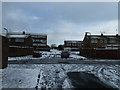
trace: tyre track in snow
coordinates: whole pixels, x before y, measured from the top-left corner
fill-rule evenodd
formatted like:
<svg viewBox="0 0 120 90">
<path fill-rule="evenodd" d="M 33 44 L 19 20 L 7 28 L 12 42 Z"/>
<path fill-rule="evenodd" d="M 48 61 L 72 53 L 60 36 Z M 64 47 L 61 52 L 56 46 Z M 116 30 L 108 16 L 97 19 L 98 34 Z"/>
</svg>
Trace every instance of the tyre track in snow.
<svg viewBox="0 0 120 90">
<path fill-rule="evenodd" d="M 37 80 L 39 81 L 39 84 L 35 85 L 39 87 L 37 88 L 60 88 L 58 89 L 64 88 L 64 81 L 68 81 L 67 82 L 68 85 L 71 89 L 72 85 L 67 75 L 67 72 L 81 72 L 79 71 L 87 72 L 93 74 L 99 78 L 101 80 L 106 83 L 107 81 L 109 85 L 110 80 L 111 82 L 110 78 L 108 81 L 107 78 L 105 78 L 109 76 L 106 76 L 105 71 L 108 70 L 106 71 L 111 72 L 107 69 L 113 70 L 116 68 L 110 66 L 114 66 L 112 65 L 107 65 L 109 66 L 103 65 L 96 65 L 92 66 L 91 64 L 91 66 L 77 65 L 73 64 L 71 65 L 65 64 L 67 65 L 63 64 L 51 64 L 49 65 L 45 64 L 47 65 L 43 65 L 39 68 L 41 68 L 40 71 L 41 72 L 41 71 L 44 72 L 39 74 L 41 75 L 37 77 L 39 77 L 42 76 L 41 79 Z M 44 74 L 45 76 L 45 78 L 47 82 L 47 84 L 45 84 L 45 82 L 44 78 L 42 78 Z M 117 72 L 115 75 L 119 76 L 118 75 Z M 111 84 L 111 86 L 116 86 L 112 84 Z M 112 72 L 113 74 L 115 73 L 113 72 Z M 111 77 L 110 75 L 109 77 Z"/>
</svg>

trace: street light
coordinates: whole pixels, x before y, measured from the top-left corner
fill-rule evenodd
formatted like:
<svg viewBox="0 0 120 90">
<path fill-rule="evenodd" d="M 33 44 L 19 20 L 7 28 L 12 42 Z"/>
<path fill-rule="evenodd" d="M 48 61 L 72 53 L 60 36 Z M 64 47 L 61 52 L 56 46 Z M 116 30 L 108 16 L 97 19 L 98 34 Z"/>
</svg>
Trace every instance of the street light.
<svg viewBox="0 0 120 90">
<path fill-rule="evenodd" d="M 4 28 L 2 29 L 6 30 L 6 36 L 8 33 L 8 29 Z"/>
</svg>

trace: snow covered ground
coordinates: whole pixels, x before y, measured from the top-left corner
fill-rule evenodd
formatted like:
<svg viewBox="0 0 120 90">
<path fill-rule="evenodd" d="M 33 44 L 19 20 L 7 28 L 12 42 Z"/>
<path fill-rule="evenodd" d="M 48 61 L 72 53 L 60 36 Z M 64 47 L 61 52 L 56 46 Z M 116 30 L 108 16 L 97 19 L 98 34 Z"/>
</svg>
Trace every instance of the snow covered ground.
<svg viewBox="0 0 120 90">
<path fill-rule="evenodd" d="M 72 86 L 69 79 L 67 75 L 67 72 L 86 72 L 94 74 L 96 76 L 103 81 L 107 83 L 113 87 L 118 88 L 120 89 L 120 73 L 119 75 L 120 69 L 119 71 L 120 65 L 110 65 L 94 64 L 88 65 L 90 64 L 9 64 L 8 67 L 2 70 L 3 88 L 37 88 L 56 88 L 60 87 L 65 88 L 72 88 Z"/>
<path fill-rule="evenodd" d="M 2 83 L 0 83 L 0 87 L 1 86 L 4 88 L 56 88 L 60 87 L 65 88 L 71 88 L 73 87 L 71 84 L 70 80 L 67 75 L 68 72 L 84 72 L 91 73 L 98 77 L 101 80 L 107 83 L 113 87 L 118 88 L 120 89 L 120 73 L 119 75 L 120 69 L 119 71 L 120 66 L 118 63 L 120 60 L 114 61 L 116 60 L 99 60 L 93 59 L 95 60 L 89 60 L 87 58 L 77 55 L 80 53 L 78 52 L 70 52 L 70 58 L 68 59 L 63 59 L 63 61 L 67 61 L 71 62 L 72 60 L 77 62 L 78 61 L 82 63 L 78 64 L 41 64 L 35 63 L 33 65 L 33 61 L 36 62 L 40 62 L 38 61 L 44 62 L 56 61 L 62 60 L 60 57 L 61 51 L 60 51 L 53 49 L 49 52 L 41 51 L 42 55 L 42 57 L 38 58 L 33 58 L 32 55 L 25 56 L 21 57 L 8 57 L 9 61 L 15 62 L 14 60 L 18 61 L 22 61 L 26 60 L 30 61 L 30 59 L 32 63 L 20 64 L 11 64 L 9 63 L 7 68 L 0 70 L 1 73 L 2 71 L 2 76 L 0 72 L 1 79 L 2 77 Z M 117 62 L 115 63 L 111 63 L 112 62 Z M 109 62 L 109 63 L 105 63 L 105 62 Z M 93 65 L 92 63 L 94 61 Z"/>
<path fill-rule="evenodd" d="M 0 69 L 0 90 L 2 89 L 2 69 Z"/>
</svg>

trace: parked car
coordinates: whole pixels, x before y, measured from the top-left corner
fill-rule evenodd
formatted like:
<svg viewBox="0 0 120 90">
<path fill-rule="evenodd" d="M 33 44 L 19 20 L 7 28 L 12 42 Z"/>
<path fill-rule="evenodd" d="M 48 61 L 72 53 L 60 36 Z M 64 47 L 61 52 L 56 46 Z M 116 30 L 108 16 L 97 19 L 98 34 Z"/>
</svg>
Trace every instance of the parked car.
<svg viewBox="0 0 120 90">
<path fill-rule="evenodd" d="M 37 52 L 33 52 L 33 57 L 42 57 L 42 53 Z"/>
<path fill-rule="evenodd" d="M 69 58 L 70 53 L 68 52 L 70 51 L 62 51 L 61 54 L 61 58 Z"/>
</svg>

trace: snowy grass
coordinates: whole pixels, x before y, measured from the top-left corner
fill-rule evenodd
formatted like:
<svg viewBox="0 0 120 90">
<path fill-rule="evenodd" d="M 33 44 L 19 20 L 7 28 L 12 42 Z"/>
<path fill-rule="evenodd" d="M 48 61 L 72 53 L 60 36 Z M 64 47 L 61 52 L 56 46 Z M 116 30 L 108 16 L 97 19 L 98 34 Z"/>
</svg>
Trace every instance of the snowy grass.
<svg viewBox="0 0 120 90">
<path fill-rule="evenodd" d="M 66 72 L 85 72 L 92 73 L 96 76 L 100 78 L 102 81 L 107 82 L 111 85 L 120 89 L 120 83 L 119 85 L 120 78 L 119 80 L 120 76 L 119 73 L 118 68 L 120 68 L 120 66 L 118 65 L 102 65 L 98 64 L 94 65 L 84 64 L 29 64 L 9 64 L 7 68 L 5 69 L 3 69 L 3 87 L 6 88 L 33 88 L 35 87 L 37 83 L 38 75 L 39 73 L 41 76 L 41 80 L 38 85 L 38 88 L 44 87 L 43 86 L 47 88 L 52 87 L 57 87 L 59 83 L 62 87 L 63 88 L 71 87 L 69 80 L 66 74 L 68 73 Z M 45 81 L 47 81 L 47 84 L 45 84 Z M 58 72 L 60 73 L 56 73 L 56 71 Z M 42 75 L 41 73 L 42 71 Z M 12 83 L 9 83 L 10 82 Z M 55 83 L 56 82 L 58 83 Z"/>
<path fill-rule="evenodd" d="M 37 79 L 37 76 L 39 72 L 39 70 L 37 69 L 28 69 L 14 68 L 6 68 L 3 72 L 3 88 L 34 88 L 36 84 L 37 80 L 36 82 Z"/>
<path fill-rule="evenodd" d="M 0 90 L 2 89 L 2 69 L 0 69 Z"/>
</svg>

